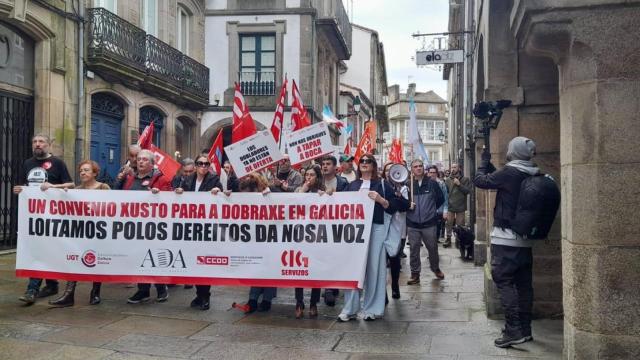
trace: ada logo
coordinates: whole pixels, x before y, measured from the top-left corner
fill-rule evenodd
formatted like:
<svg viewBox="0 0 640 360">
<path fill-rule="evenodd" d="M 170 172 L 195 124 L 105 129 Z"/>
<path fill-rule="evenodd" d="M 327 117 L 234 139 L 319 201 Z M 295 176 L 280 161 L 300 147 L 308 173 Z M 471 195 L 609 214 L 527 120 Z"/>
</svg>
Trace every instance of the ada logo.
<svg viewBox="0 0 640 360">
<path fill-rule="evenodd" d="M 229 263 L 229 257 L 223 256 L 197 256 L 196 260 L 198 265 L 228 265 Z"/>
<path fill-rule="evenodd" d="M 303 255 L 301 251 L 289 250 L 285 250 L 281 255 L 281 261 L 283 266 L 287 267 L 300 267 L 304 266 L 305 268 L 309 268 L 309 258 Z"/>
<path fill-rule="evenodd" d="M 83 253 L 81 260 L 84 265 L 88 267 L 94 267 L 96 266 L 97 258 L 95 252 L 92 250 L 88 250 Z"/>
<path fill-rule="evenodd" d="M 155 250 L 148 249 L 142 262 L 140 267 L 163 268 L 186 268 L 186 264 L 180 249 L 176 253 L 169 249 L 153 249 Z"/>
</svg>

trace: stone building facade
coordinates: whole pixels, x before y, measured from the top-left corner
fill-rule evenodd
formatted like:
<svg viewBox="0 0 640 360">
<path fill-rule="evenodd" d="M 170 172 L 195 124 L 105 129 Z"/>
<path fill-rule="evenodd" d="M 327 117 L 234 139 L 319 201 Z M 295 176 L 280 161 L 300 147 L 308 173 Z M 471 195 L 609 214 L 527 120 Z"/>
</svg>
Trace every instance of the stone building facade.
<svg viewBox="0 0 640 360">
<path fill-rule="evenodd" d="M 30 138 L 35 133 L 45 133 L 53 139 L 52 153 L 64 160 L 74 176 L 77 162 L 88 158 L 97 161 L 103 169 L 102 178 L 113 178 L 127 157 L 127 146 L 136 142 L 140 129 L 152 120 L 156 125 L 155 143 L 172 156 L 176 150 L 190 155 L 200 148 L 198 135 L 202 110 L 209 102 L 209 70 L 202 64 L 204 56 L 204 0 L 120 0 L 44 1 L 11 0 L 0 3 L 0 104 L 2 110 L 1 157 L 0 247 L 15 247 L 15 215 L 17 211 L 17 197 L 9 195 L 11 186 L 16 183 L 23 160 L 31 156 Z"/>
<path fill-rule="evenodd" d="M 429 162 L 442 169 L 449 167 L 448 151 L 445 143 L 448 119 L 447 115 L 447 101 L 443 99 L 433 91 L 421 92 L 416 92 L 416 84 L 410 83 L 406 92 L 401 94 L 399 85 L 393 85 L 389 87 L 388 92 L 389 96 L 388 101 L 389 131 L 383 134 L 384 142 L 383 160 L 386 160 L 393 139 L 401 139 L 403 144 L 404 158 L 408 162 L 412 161 L 411 146 L 408 141 L 409 105 L 412 97 L 416 105 L 416 118 L 418 129 L 426 151 L 429 156 Z"/>
<path fill-rule="evenodd" d="M 467 117 L 472 103 L 483 100 L 511 99 L 514 105 L 507 109 L 497 129 L 491 133 L 491 150 L 496 166 L 504 166 L 507 143 L 512 137 L 520 135 L 534 139 L 538 147 L 537 162 L 541 169 L 559 179 L 562 196 L 561 211 L 549 239 L 534 247 L 534 310 L 537 316 L 564 315 L 564 357 L 570 359 L 614 358 L 627 359 L 640 357 L 640 316 L 638 311 L 640 274 L 640 227 L 625 216 L 639 208 L 640 200 L 632 180 L 640 174 L 638 140 L 640 133 L 637 126 L 640 104 L 640 59 L 637 44 L 640 39 L 640 1 L 525 1 L 515 0 L 503 1 L 472 0 L 451 2 L 451 31 L 475 30 L 466 45 L 468 66 L 448 68 L 453 92 L 462 80 L 466 89 L 460 117 L 454 119 L 458 138 L 464 135 L 466 168 L 472 171 L 483 145 L 475 127 Z M 495 193 L 476 190 L 476 230 L 480 248 L 487 248 Z M 488 310 L 493 315 L 499 308 L 487 266 L 486 291 Z"/>
<path fill-rule="evenodd" d="M 263 0 L 259 1 L 229 0 L 207 1 L 205 30 L 208 34 L 205 47 L 206 64 L 212 69 L 211 96 L 210 106 L 204 114 L 201 131 L 201 143 L 210 145 L 220 130 L 224 129 L 224 145 L 230 144 L 231 138 L 232 111 L 235 82 L 239 83 L 258 130 L 270 128 L 276 104 L 276 98 L 286 73 L 289 83 L 285 111 L 285 129 L 289 128 L 292 80 L 295 79 L 305 105 L 314 122 L 322 119 L 322 109 L 325 104 L 337 111 L 339 99 L 339 67 L 341 61 L 349 59 L 351 55 L 351 37 L 352 29 L 341 0 Z M 337 145 L 339 132 L 334 128 L 332 134 L 333 142 Z"/>
</svg>

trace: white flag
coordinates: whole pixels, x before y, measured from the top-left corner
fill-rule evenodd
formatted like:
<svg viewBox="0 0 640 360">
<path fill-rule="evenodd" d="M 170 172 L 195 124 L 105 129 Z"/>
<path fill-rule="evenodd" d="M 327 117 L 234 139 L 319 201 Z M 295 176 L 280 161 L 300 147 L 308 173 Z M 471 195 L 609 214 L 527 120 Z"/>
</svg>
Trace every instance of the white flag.
<svg viewBox="0 0 640 360">
<path fill-rule="evenodd" d="M 418 158 L 422 159 L 425 163 L 425 165 L 429 165 L 430 161 L 427 153 L 422 142 L 418 129 L 416 117 L 416 107 L 413 98 L 411 98 L 409 108 L 409 116 L 408 137 L 408 141 L 412 147 L 412 154 L 414 159 Z"/>
</svg>

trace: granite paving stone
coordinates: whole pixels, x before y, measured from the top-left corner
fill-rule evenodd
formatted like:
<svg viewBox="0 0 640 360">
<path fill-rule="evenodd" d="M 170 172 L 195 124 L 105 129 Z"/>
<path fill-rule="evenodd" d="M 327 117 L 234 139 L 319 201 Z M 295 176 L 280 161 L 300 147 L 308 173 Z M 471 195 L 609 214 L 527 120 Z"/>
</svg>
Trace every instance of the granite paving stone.
<svg viewBox="0 0 640 360">
<path fill-rule="evenodd" d="M 342 338 L 335 350 L 343 352 L 359 352 L 387 354 L 400 354 L 404 353 L 425 354 L 429 352 L 431 338 L 425 335 L 417 334 L 370 334 L 346 333 Z"/>
<path fill-rule="evenodd" d="M 133 333 L 164 336 L 187 337 L 195 333 L 209 325 L 209 323 L 204 321 L 200 321 L 144 316 L 129 316 L 104 327 L 105 330 L 110 330 L 122 333 Z"/>
<path fill-rule="evenodd" d="M 429 270 L 425 250 L 423 256 L 422 284 L 414 286 L 405 285 L 409 275 L 408 259 L 402 259 L 401 286 L 401 299 L 390 299 L 383 318 L 370 323 L 360 320 L 341 323 L 335 320 L 344 303 L 342 290 L 335 307 L 327 307 L 321 298 L 318 308 L 320 316 L 316 319 L 309 319 L 307 314 L 300 320 L 294 318 L 295 300 L 293 288 L 279 289 L 270 312 L 247 314 L 231 307 L 232 302 L 245 303 L 248 297 L 248 287 L 212 287 L 211 310 L 205 311 L 188 307 L 196 292 L 178 285 L 169 289 L 170 298 L 164 303 L 127 304 L 125 299 L 136 291 L 127 284 L 107 283 L 103 285 L 102 303 L 96 306 L 88 305 L 89 282 L 78 283 L 75 306 L 62 309 L 49 308 L 46 299 L 40 299 L 31 307 L 24 306 L 16 299 L 25 291 L 26 279 L 14 277 L 15 254 L 0 256 L 0 360 L 25 359 L 69 358 L 121 360 L 182 359 L 287 359 L 296 360 L 315 359 L 342 360 L 383 359 L 472 360 L 557 359 L 562 356 L 563 334 L 563 320 L 534 320 L 533 326 L 534 341 L 505 350 L 493 347 L 493 341 L 499 334 L 504 322 L 487 318 L 484 308 L 483 269 L 457 259 L 457 249 L 440 249 L 442 269 L 447 278 L 438 281 Z M 306 294 L 308 312 L 308 288 Z M 152 287 L 152 298 L 156 295 Z"/>
<path fill-rule="evenodd" d="M 135 334 L 128 334 L 103 346 L 104 348 L 121 351 L 151 355 L 174 357 L 186 357 L 190 356 L 208 344 L 208 342 L 204 341 L 181 338 L 151 335 Z"/>
<path fill-rule="evenodd" d="M 54 332 L 44 337 L 43 340 L 50 342 L 77 345 L 99 347 L 112 341 L 126 334 L 123 332 L 114 331 L 102 329 L 91 329 L 89 332 L 86 328 L 78 327 L 72 327 L 66 329 Z"/>
</svg>

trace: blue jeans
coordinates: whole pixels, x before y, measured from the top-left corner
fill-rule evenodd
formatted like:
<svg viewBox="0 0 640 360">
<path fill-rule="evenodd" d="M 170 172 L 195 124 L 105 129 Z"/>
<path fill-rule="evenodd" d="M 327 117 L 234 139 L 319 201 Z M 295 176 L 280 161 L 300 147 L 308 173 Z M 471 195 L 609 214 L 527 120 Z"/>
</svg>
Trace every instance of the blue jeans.
<svg viewBox="0 0 640 360">
<path fill-rule="evenodd" d="M 28 291 L 31 290 L 36 292 L 37 293 L 40 289 L 43 279 L 37 278 L 30 278 L 29 281 L 27 288 Z M 58 281 L 56 280 L 46 279 L 46 286 L 53 287 L 57 287 L 58 285 Z"/>
</svg>

